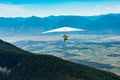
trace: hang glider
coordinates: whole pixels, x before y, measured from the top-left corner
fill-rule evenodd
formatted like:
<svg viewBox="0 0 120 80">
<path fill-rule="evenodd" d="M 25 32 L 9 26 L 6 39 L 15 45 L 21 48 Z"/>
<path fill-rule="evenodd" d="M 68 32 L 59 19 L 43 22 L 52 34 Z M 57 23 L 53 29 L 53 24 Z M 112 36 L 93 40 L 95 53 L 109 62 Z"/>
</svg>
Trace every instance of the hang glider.
<svg viewBox="0 0 120 80">
<path fill-rule="evenodd" d="M 88 30 L 81 29 L 68 27 L 61 27 L 63 28 L 59 28 L 47 31 L 41 33 L 44 33 L 42 34 L 46 33 L 57 32 L 65 32 L 74 31 L 78 31 L 87 32 Z"/>
<path fill-rule="evenodd" d="M 64 43 L 67 39 L 68 41 L 68 37 L 66 33 L 66 32 L 73 31 L 77 31 L 88 32 L 88 30 L 81 29 L 68 27 L 61 27 L 63 28 L 59 28 L 47 31 L 41 33 L 43 33 L 43 34 L 47 33 L 58 32 L 64 32 L 66 34 L 63 35 L 64 41 Z"/>
</svg>

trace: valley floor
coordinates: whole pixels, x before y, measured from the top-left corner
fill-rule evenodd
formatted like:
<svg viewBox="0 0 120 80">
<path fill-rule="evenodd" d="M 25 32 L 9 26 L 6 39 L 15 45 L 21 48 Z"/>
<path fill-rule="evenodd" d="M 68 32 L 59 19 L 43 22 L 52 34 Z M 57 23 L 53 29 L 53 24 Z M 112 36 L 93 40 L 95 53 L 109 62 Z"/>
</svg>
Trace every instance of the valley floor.
<svg viewBox="0 0 120 80">
<path fill-rule="evenodd" d="M 80 63 L 94 67 L 109 71 L 113 72 L 119 75 L 120 75 L 120 36 L 116 35 L 68 35 L 70 36 L 68 41 L 64 43 L 61 36 L 63 35 L 59 35 L 57 36 L 40 36 L 22 37 L 7 37 L 2 39 L 5 40 L 9 42 L 11 42 L 17 46 L 23 49 L 34 53 L 41 54 L 48 54 L 57 56 L 62 58 L 65 59 L 75 62 Z"/>
</svg>

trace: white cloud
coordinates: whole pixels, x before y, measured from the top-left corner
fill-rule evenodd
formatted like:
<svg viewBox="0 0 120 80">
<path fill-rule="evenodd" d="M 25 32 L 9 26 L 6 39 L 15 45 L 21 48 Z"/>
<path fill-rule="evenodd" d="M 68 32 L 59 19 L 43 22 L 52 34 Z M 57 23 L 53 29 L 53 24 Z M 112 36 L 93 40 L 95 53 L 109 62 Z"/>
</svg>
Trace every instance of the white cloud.
<svg viewBox="0 0 120 80">
<path fill-rule="evenodd" d="M 6 4 L 0 4 L 0 17 L 24 17 L 31 16 L 33 15 L 42 17 L 52 15 L 97 15 L 101 14 L 114 13 L 120 13 L 120 5 L 112 5 L 112 6 L 108 4 L 108 5 L 97 4 L 95 3 L 91 4 L 85 3 L 77 3 L 73 2 L 75 3 L 67 3 L 51 4 L 46 5 L 40 4 L 20 4 L 22 5 L 18 4 L 20 5 Z"/>
<path fill-rule="evenodd" d="M 110 10 L 110 7 L 105 7 L 106 10 Z"/>
<path fill-rule="evenodd" d="M 45 9 L 44 11 L 43 7 L 34 5 L 29 5 L 31 4 L 25 5 L 20 5 L 6 4 L 0 4 L 0 17 L 26 17 L 34 15 L 39 16 L 47 16 L 49 12 L 45 12 L 49 9 Z"/>
<path fill-rule="evenodd" d="M 12 17 L 10 16 L 14 17 L 18 16 L 24 13 L 25 11 L 26 13 L 26 10 L 20 6 L 16 5 L 4 4 L 0 4 L 0 16 Z"/>
<path fill-rule="evenodd" d="M 0 10 L 4 11 L 17 12 L 24 12 L 25 10 L 18 6 L 14 5 L 2 4 L 0 4 Z"/>
<path fill-rule="evenodd" d="M 97 5 L 94 7 L 99 8 L 102 6 Z"/>
</svg>

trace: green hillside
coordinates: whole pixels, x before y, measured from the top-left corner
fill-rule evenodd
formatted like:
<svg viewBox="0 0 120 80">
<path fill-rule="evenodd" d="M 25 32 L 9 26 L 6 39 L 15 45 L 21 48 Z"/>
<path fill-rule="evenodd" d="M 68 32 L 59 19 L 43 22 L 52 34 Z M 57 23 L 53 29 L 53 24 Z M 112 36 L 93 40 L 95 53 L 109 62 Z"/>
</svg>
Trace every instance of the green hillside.
<svg viewBox="0 0 120 80">
<path fill-rule="evenodd" d="M 120 80 L 120 77 L 112 73 L 100 70 L 94 68 L 79 64 L 67 61 L 54 56 L 48 55 L 43 55 L 33 54 L 22 50 L 8 43 L 1 40 L 0 41 L 0 80 Z"/>
</svg>

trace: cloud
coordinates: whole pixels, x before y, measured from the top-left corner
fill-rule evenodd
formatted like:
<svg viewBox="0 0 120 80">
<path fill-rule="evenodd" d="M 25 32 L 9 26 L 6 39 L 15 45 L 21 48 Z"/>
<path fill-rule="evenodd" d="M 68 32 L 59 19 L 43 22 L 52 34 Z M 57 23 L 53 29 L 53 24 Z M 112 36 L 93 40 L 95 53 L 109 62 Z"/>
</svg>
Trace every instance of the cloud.
<svg viewBox="0 0 120 80">
<path fill-rule="evenodd" d="M 16 5 L 4 4 L 0 4 L 0 16 L 8 16 L 6 17 L 13 16 L 19 16 L 19 15 L 24 13 L 25 11 L 26 13 L 26 10 L 20 6 Z"/>
<path fill-rule="evenodd" d="M 0 4 L 0 10 L 8 11 L 13 12 L 24 12 L 25 10 L 18 6 L 14 5 L 2 4 Z"/>
<path fill-rule="evenodd" d="M 41 6 L 30 4 L 25 5 L 27 4 L 20 5 L 19 3 L 19 5 L 17 4 L 18 5 L 13 4 L 15 5 L 11 4 L 0 4 L 0 17 L 26 17 L 34 15 L 39 16 L 47 16 L 49 12 L 49 11 L 48 7 L 46 10 L 45 6 Z"/>
<path fill-rule="evenodd" d="M 97 5 L 94 7 L 99 8 L 102 6 Z"/>
<path fill-rule="evenodd" d="M 99 3 L 90 3 L 82 2 L 84 3 L 76 2 L 78 3 L 74 2 L 69 2 L 71 3 L 61 3 L 57 4 L 59 3 L 53 4 L 15 4 L 17 5 L 13 4 L 0 4 L 0 17 L 26 17 L 34 15 L 36 16 L 43 17 L 51 15 L 97 15 L 111 13 L 120 13 L 120 7 L 119 9 L 120 5 L 119 4 L 115 5 L 117 4 L 110 5 L 112 4 L 107 4 L 107 6 L 105 2 L 105 4 Z"/>
</svg>

